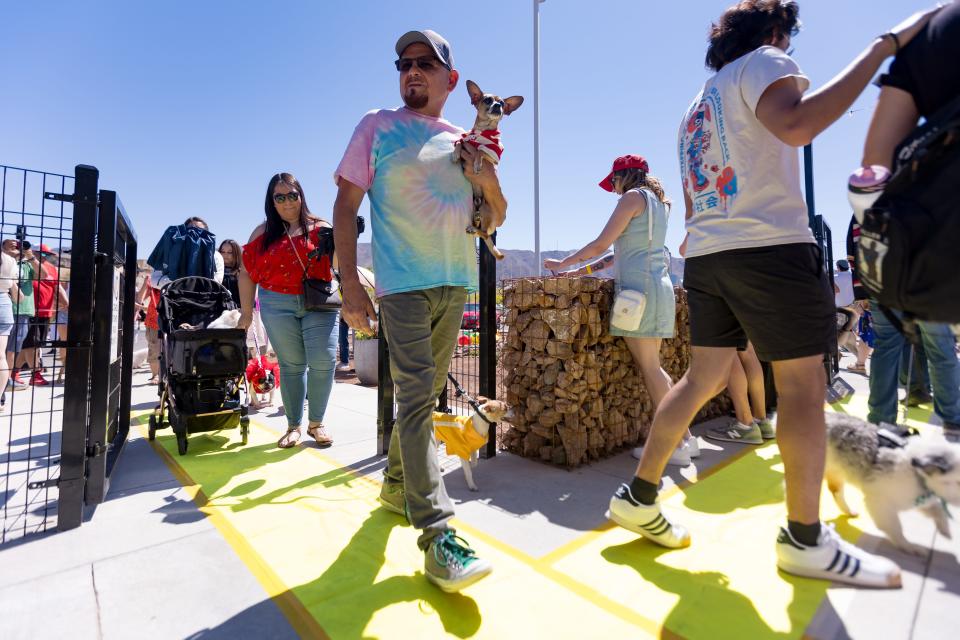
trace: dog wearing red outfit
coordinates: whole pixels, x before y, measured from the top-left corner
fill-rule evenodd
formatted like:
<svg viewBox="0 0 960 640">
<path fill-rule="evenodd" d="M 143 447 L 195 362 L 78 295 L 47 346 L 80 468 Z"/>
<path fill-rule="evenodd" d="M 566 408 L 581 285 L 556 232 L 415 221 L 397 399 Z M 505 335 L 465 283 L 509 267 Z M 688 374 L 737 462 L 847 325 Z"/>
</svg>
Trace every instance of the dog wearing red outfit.
<svg viewBox="0 0 960 640">
<path fill-rule="evenodd" d="M 476 156 L 473 166 L 474 173 L 479 174 L 484 160 L 493 164 L 498 164 L 503 151 L 500 141 L 499 123 L 503 116 L 508 115 L 520 107 L 523 101 L 523 96 L 513 96 L 503 99 L 493 94 L 485 94 L 475 82 L 469 80 L 465 83 L 472 103 L 477 110 L 477 117 L 471 131 L 463 135 L 461 140 L 456 143 L 452 162 L 463 162 L 461 151 L 462 145 L 470 145 L 481 151 Z M 471 226 L 466 229 L 468 233 L 477 235 L 483 239 L 491 253 L 496 259 L 501 260 L 504 256 L 491 241 L 490 236 L 495 231 L 494 227 L 484 229 L 479 207 L 483 201 L 483 194 L 475 186 L 473 195 L 475 212 Z"/>
<path fill-rule="evenodd" d="M 273 351 L 258 358 L 254 357 L 249 360 L 245 371 L 252 395 L 251 407 L 258 409 L 272 406 L 274 390 L 280 386 L 280 373 L 279 364 Z"/>
</svg>

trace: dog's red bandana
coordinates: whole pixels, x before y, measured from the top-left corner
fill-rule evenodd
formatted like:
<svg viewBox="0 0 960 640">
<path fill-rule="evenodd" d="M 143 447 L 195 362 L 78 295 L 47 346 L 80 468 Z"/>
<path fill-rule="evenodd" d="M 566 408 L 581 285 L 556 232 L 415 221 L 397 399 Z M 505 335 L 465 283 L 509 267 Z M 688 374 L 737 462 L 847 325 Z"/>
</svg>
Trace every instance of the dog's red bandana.
<svg viewBox="0 0 960 640">
<path fill-rule="evenodd" d="M 280 373 L 278 363 L 272 362 L 265 356 L 258 358 L 251 358 L 248 362 L 245 373 L 247 379 L 250 383 L 256 393 L 265 393 L 280 386 Z M 273 373 L 273 387 L 266 389 L 267 373 Z"/>
<path fill-rule="evenodd" d="M 499 130 L 486 130 L 479 132 L 472 130 L 470 132 L 462 134 L 462 142 L 469 144 L 480 150 L 493 164 L 498 164 L 503 152 L 503 148 L 500 144 L 500 134 Z"/>
</svg>

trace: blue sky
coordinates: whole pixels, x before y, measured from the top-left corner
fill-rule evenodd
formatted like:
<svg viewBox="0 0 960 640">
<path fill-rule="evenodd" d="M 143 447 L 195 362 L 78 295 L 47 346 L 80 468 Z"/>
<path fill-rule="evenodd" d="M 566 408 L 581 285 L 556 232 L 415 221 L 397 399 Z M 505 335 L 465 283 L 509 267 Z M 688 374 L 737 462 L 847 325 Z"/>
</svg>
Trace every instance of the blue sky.
<svg viewBox="0 0 960 640">
<path fill-rule="evenodd" d="M 500 174 L 510 208 L 498 242 L 507 249 L 533 248 L 533 0 L 438 1 L 266 2 L 193 1 L 137 2 L 110 0 L 82 2 L 6 2 L 0 10 L 0 163 L 69 174 L 78 162 L 99 167 L 102 187 L 117 190 L 135 225 L 145 257 L 166 226 L 196 214 L 205 218 L 219 238 L 245 239 L 262 219 L 265 184 L 276 171 L 292 171 L 302 182 L 313 213 L 329 218 L 336 193 L 331 176 L 356 123 L 368 109 L 400 105 L 393 43 L 406 29 L 433 28 L 450 40 L 463 80 L 472 79 L 489 92 L 524 95 L 528 102 L 502 125 L 505 148 Z M 541 6 L 541 249 L 576 249 L 600 231 L 616 200 L 596 186 L 616 156 L 629 152 L 644 155 L 675 201 L 682 202 L 675 135 L 681 116 L 708 74 L 703 65 L 707 28 L 732 0 L 647 1 L 629 0 L 549 0 Z M 864 2 L 809 0 L 800 3 L 804 29 L 794 41 L 795 57 L 816 88 L 826 82 L 880 33 L 929 3 L 910 0 Z M 877 89 L 869 87 L 848 114 L 815 141 L 816 208 L 832 225 L 839 254 L 850 215 L 845 196 L 845 178 L 857 164 Z M 474 115 L 462 82 L 447 103 L 446 118 L 468 128 Z M 682 205 L 670 223 L 666 245 L 674 251 L 683 238 Z"/>
</svg>

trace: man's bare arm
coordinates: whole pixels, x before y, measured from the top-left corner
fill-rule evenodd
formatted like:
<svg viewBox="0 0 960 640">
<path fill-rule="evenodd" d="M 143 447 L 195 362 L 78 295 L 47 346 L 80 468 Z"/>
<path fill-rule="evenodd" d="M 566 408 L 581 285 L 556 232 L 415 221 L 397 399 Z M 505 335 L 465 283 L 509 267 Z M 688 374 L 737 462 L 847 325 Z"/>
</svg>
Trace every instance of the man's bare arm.
<svg viewBox="0 0 960 640">
<path fill-rule="evenodd" d="M 756 116 L 770 132 L 786 144 L 799 147 L 808 144 L 847 111 L 876 73 L 886 58 L 896 53 L 896 46 L 892 37 L 881 37 L 876 39 L 855 60 L 823 87 L 805 96 L 801 92 L 795 77 L 782 78 L 768 87 L 757 104 Z M 922 29 L 937 9 L 915 14 L 893 29 L 902 48 Z"/>
<path fill-rule="evenodd" d="M 915 127 L 919 118 L 919 113 L 912 95 L 898 88 L 886 86 L 882 88 L 878 102 L 872 118 L 865 144 L 862 165 L 866 167 L 877 165 L 892 169 L 893 154 L 896 147 Z"/>
<path fill-rule="evenodd" d="M 362 189 L 341 177 L 337 196 L 334 206 L 334 238 L 341 280 L 343 304 L 341 311 L 344 321 L 355 330 L 368 331 L 376 324 L 376 312 L 371 301 L 361 283 L 357 271 L 357 223 L 356 218 L 365 193 Z"/>
</svg>

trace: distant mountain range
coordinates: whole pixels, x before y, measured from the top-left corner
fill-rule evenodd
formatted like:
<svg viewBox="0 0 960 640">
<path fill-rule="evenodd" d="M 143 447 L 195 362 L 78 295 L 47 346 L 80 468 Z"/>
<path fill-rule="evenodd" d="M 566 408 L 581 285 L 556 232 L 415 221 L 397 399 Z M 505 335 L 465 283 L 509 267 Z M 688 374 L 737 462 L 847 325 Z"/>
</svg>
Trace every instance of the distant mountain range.
<svg viewBox="0 0 960 640">
<path fill-rule="evenodd" d="M 497 279 L 506 279 L 537 275 L 538 271 L 534 251 L 530 250 L 521 250 L 501 249 L 505 256 L 503 260 L 497 264 Z M 370 243 L 358 243 L 357 254 L 358 265 L 373 269 Z M 566 251 L 541 251 L 541 259 L 556 258 L 562 258 L 570 254 L 572 250 Z M 671 258 L 671 273 L 679 273 L 682 277 L 683 263 L 681 258 Z M 613 277 L 612 270 L 606 270 L 595 273 L 603 277 Z"/>
</svg>

